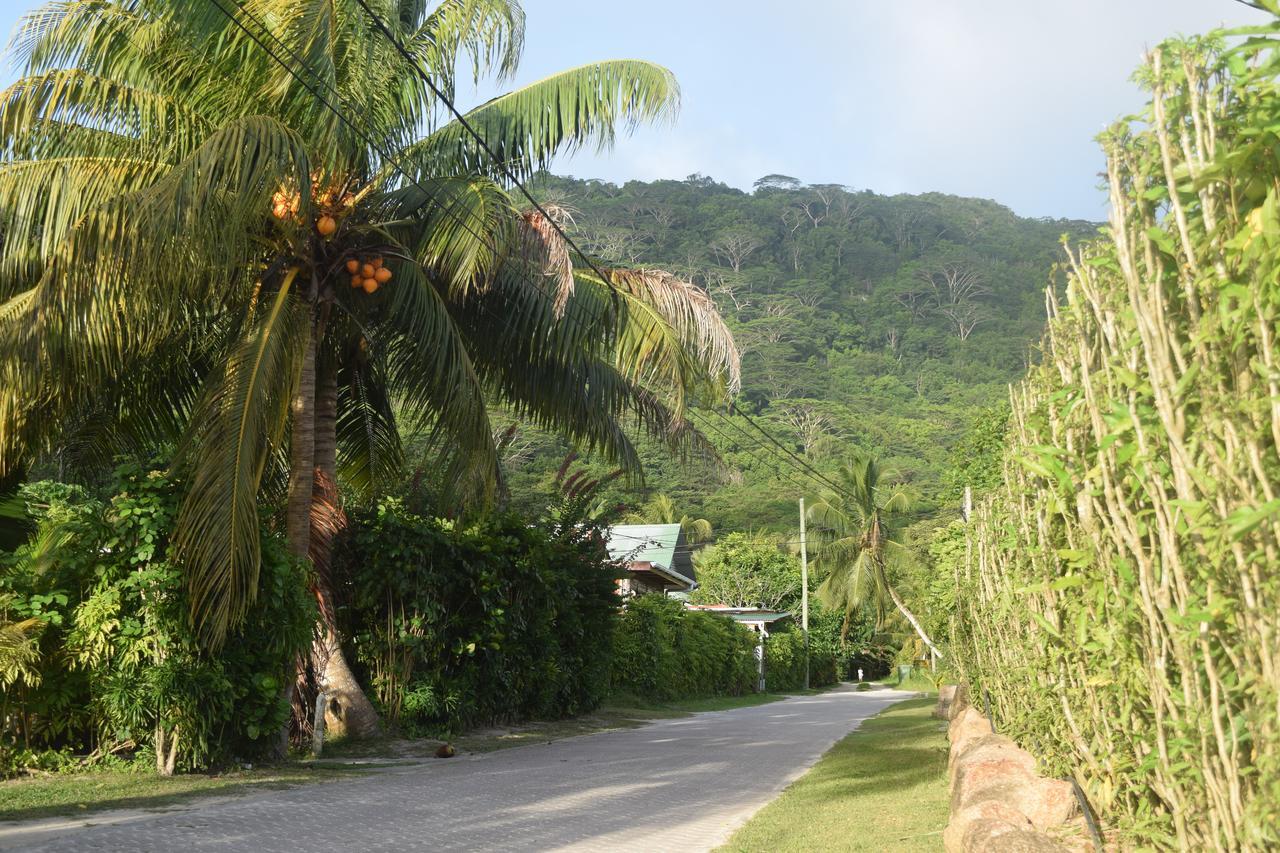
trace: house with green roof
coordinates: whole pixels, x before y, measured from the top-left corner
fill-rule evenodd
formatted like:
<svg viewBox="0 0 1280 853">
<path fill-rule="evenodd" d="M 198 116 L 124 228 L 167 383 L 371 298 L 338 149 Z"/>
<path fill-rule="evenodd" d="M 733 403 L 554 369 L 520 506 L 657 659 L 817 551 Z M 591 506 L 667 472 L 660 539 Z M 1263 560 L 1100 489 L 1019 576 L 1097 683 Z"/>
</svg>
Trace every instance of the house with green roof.
<svg viewBox="0 0 1280 853">
<path fill-rule="evenodd" d="M 621 561 L 626 568 L 627 576 L 619 581 L 619 591 L 626 597 L 650 593 L 676 594 L 689 592 L 698 586 L 689 547 L 680 523 L 667 524 L 625 524 L 613 526 L 609 532 L 607 546 L 611 560 Z"/>
</svg>

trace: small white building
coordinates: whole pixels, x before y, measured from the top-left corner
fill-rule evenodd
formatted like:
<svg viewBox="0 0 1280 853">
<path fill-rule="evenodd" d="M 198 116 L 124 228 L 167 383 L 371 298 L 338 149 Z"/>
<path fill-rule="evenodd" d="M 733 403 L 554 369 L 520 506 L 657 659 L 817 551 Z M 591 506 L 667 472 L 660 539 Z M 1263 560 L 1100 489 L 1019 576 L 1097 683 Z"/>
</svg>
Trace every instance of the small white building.
<svg viewBox="0 0 1280 853">
<path fill-rule="evenodd" d="M 774 611 L 761 608 L 739 607 L 733 607 L 725 605 L 703 605 L 685 604 L 686 608 L 721 614 L 749 627 L 763 638 L 767 638 L 775 626 L 779 625 L 792 618 L 792 613 L 783 611 Z"/>
</svg>

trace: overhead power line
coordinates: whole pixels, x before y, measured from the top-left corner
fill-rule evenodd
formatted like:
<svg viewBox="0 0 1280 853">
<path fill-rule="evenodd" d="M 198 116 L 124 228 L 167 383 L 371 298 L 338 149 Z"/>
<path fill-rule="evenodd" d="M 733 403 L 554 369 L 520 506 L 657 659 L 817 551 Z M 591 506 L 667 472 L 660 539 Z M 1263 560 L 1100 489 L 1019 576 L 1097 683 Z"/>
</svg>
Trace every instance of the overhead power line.
<svg viewBox="0 0 1280 853">
<path fill-rule="evenodd" d="M 302 78 L 296 70 L 241 21 L 237 15 L 224 6 L 222 0 L 210 0 L 216 8 L 345 125 L 358 135 L 385 161 L 423 192 L 429 201 L 497 256 L 501 252 L 455 212 L 456 201 L 449 205 L 441 204 L 436 195 L 402 165 L 399 160 L 325 97 L 315 86 Z M 364 0 L 356 0 L 373 22 L 424 82 L 489 156 L 500 165 L 505 175 L 550 223 L 556 231 L 606 285 L 611 279 L 563 231 L 509 169 L 499 161 L 492 149 L 416 62 Z M 240 0 L 230 0 L 237 10 L 284 50 L 306 71 L 320 80 L 320 85 L 335 94 L 339 102 L 347 106 L 340 92 L 319 75 L 262 21 L 246 8 Z M 796 472 L 840 493 L 841 489 L 792 452 L 747 414 L 731 404 L 731 409 L 773 444 L 789 455 L 805 470 Z M 698 411 L 706 418 L 717 417 L 745 436 L 745 431 L 719 410 Z M 508 321 L 480 305 L 480 309 L 516 333 Z M 785 466 L 794 467 L 774 451 L 756 443 Z M 807 487 L 784 472 L 784 477 L 804 491 Z M 531 277 L 530 285 L 551 298 Z M 723 431 L 713 427 L 723 437 L 733 442 Z M 752 458 L 759 459 L 752 451 L 748 451 Z M 611 293 L 616 305 L 617 293 Z"/>
<path fill-rule="evenodd" d="M 447 108 L 464 129 L 520 192 L 550 223 L 556 232 L 587 264 L 596 275 L 606 282 L 610 280 L 586 253 L 581 250 L 536 200 L 510 168 L 501 160 L 485 138 L 480 134 L 422 67 L 391 30 L 383 19 L 371 8 L 366 0 L 355 0 L 390 44 L 392 44 L 416 75 Z M 750 416 L 731 404 L 731 410 L 739 414 L 755 429 L 809 472 L 820 482 L 840 494 L 841 488 L 795 454 L 765 430 Z"/>
</svg>

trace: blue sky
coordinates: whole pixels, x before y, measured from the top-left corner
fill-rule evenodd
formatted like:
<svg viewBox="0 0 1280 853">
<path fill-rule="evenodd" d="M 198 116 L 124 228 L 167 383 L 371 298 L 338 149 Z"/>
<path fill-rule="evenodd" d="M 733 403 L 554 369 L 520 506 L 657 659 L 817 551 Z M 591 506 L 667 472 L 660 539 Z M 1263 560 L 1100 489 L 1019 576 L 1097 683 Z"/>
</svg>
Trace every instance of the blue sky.
<svg viewBox="0 0 1280 853">
<path fill-rule="evenodd" d="M 1024 215 L 1102 219 L 1105 199 L 1098 187 L 1102 161 L 1093 138 L 1109 121 L 1141 106 L 1142 97 L 1128 79 L 1144 48 L 1169 35 L 1263 21 L 1267 17 L 1231 0 L 649 0 L 525 0 L 528 21 L 525 57 L 514 85 L 596 59 L 634 57 L 660 62 L 676 72 L 683 93 L 681 114 L 672 126 L 642 129 L 601 157 L 589 151 L 560 162 L 556 171 L 610 180 L 679 178 L 697 171 L 744 189 L 764 173 L 781 172 L 811 183 L 839 183 L 884 193 L 938 191 L 996 199 Z M 0 25 L 7 33 L 32 3 L 0 0 Z M 483 86 L 464 93 L 473 104 L 497 91 Z"/>
</svg>

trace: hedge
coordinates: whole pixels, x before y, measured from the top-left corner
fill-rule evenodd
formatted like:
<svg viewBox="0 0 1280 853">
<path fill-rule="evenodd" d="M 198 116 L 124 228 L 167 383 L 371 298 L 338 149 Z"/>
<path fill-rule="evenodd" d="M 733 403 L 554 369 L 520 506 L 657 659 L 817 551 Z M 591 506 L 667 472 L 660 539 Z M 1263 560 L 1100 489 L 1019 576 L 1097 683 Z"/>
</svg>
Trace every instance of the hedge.
<svg viewBox="0 0 1280 853">
<path fill-rule="evenodd" d="M 1276 40 L 1260 39 L 1244 52 L 1223 53 L 1220 39 L 1169 42 L 1154 52 L 1140 75 L 1153 97 L 1140 125 L 1127 119 L 1105 137 L 1112 202 L 1111 236 L 1072 252 L 1065 303 L 1053 303 L 1042 363 L 1015 392 L 1002 483 L 978 508 L 969 527 L 968 555 L 958 569 L 952 657 L 978 696 L 989 696 L 996 724 L 1038 755 L 1052 775 L 1076 775 L 1107 828 L 1125 848 L 1280 850 L 1280 496 L 1280 346 L 1280 178 Z"/>
<path fill-rule="evenodd" d="M 744 694 L 753 690 L 756 682 L 755 633 L 724 616 L 703 611 L 686 610 L 681 602 L 655 594 L 636 597 L 629 602 L 619 620 L 614 636 L 611 687 L 643 698 L 663 700 Z"/>
<path fill-rule="evenodd" d="M 798 630 L 784 630 L 770 635 L 765 642 L 765 660 L 766 688 L 771 692 L 800 690 L 804 687 L 805 665 L 804 640 L 802 632 Z M 809 684 L 812 689 L 838 683 L 838 662 L 835 655 L 824 649 L 811 647 L 809 658 Z"/>
<path fill-rule="evenodd" d="M 609 561 L 602 539 L 590 526 L 570 525 L 558 534 L 551 523 L 531 525 L 522 516 L 499 514 L 465 525 L 412 512 L 398 499 L 385 499 L 369 510 L 354 514 L 350 536 L 341 550 L 340 568 L 350 579 L 344 613 L 366 682 L 388 721 L 411 732 L 451 732 L 496 722 L 556 718 L 589 712 L 597 706 L 607 691 L 612 634 L 619 602 L 616 592 L 617 566 Z"/>
</svg>

